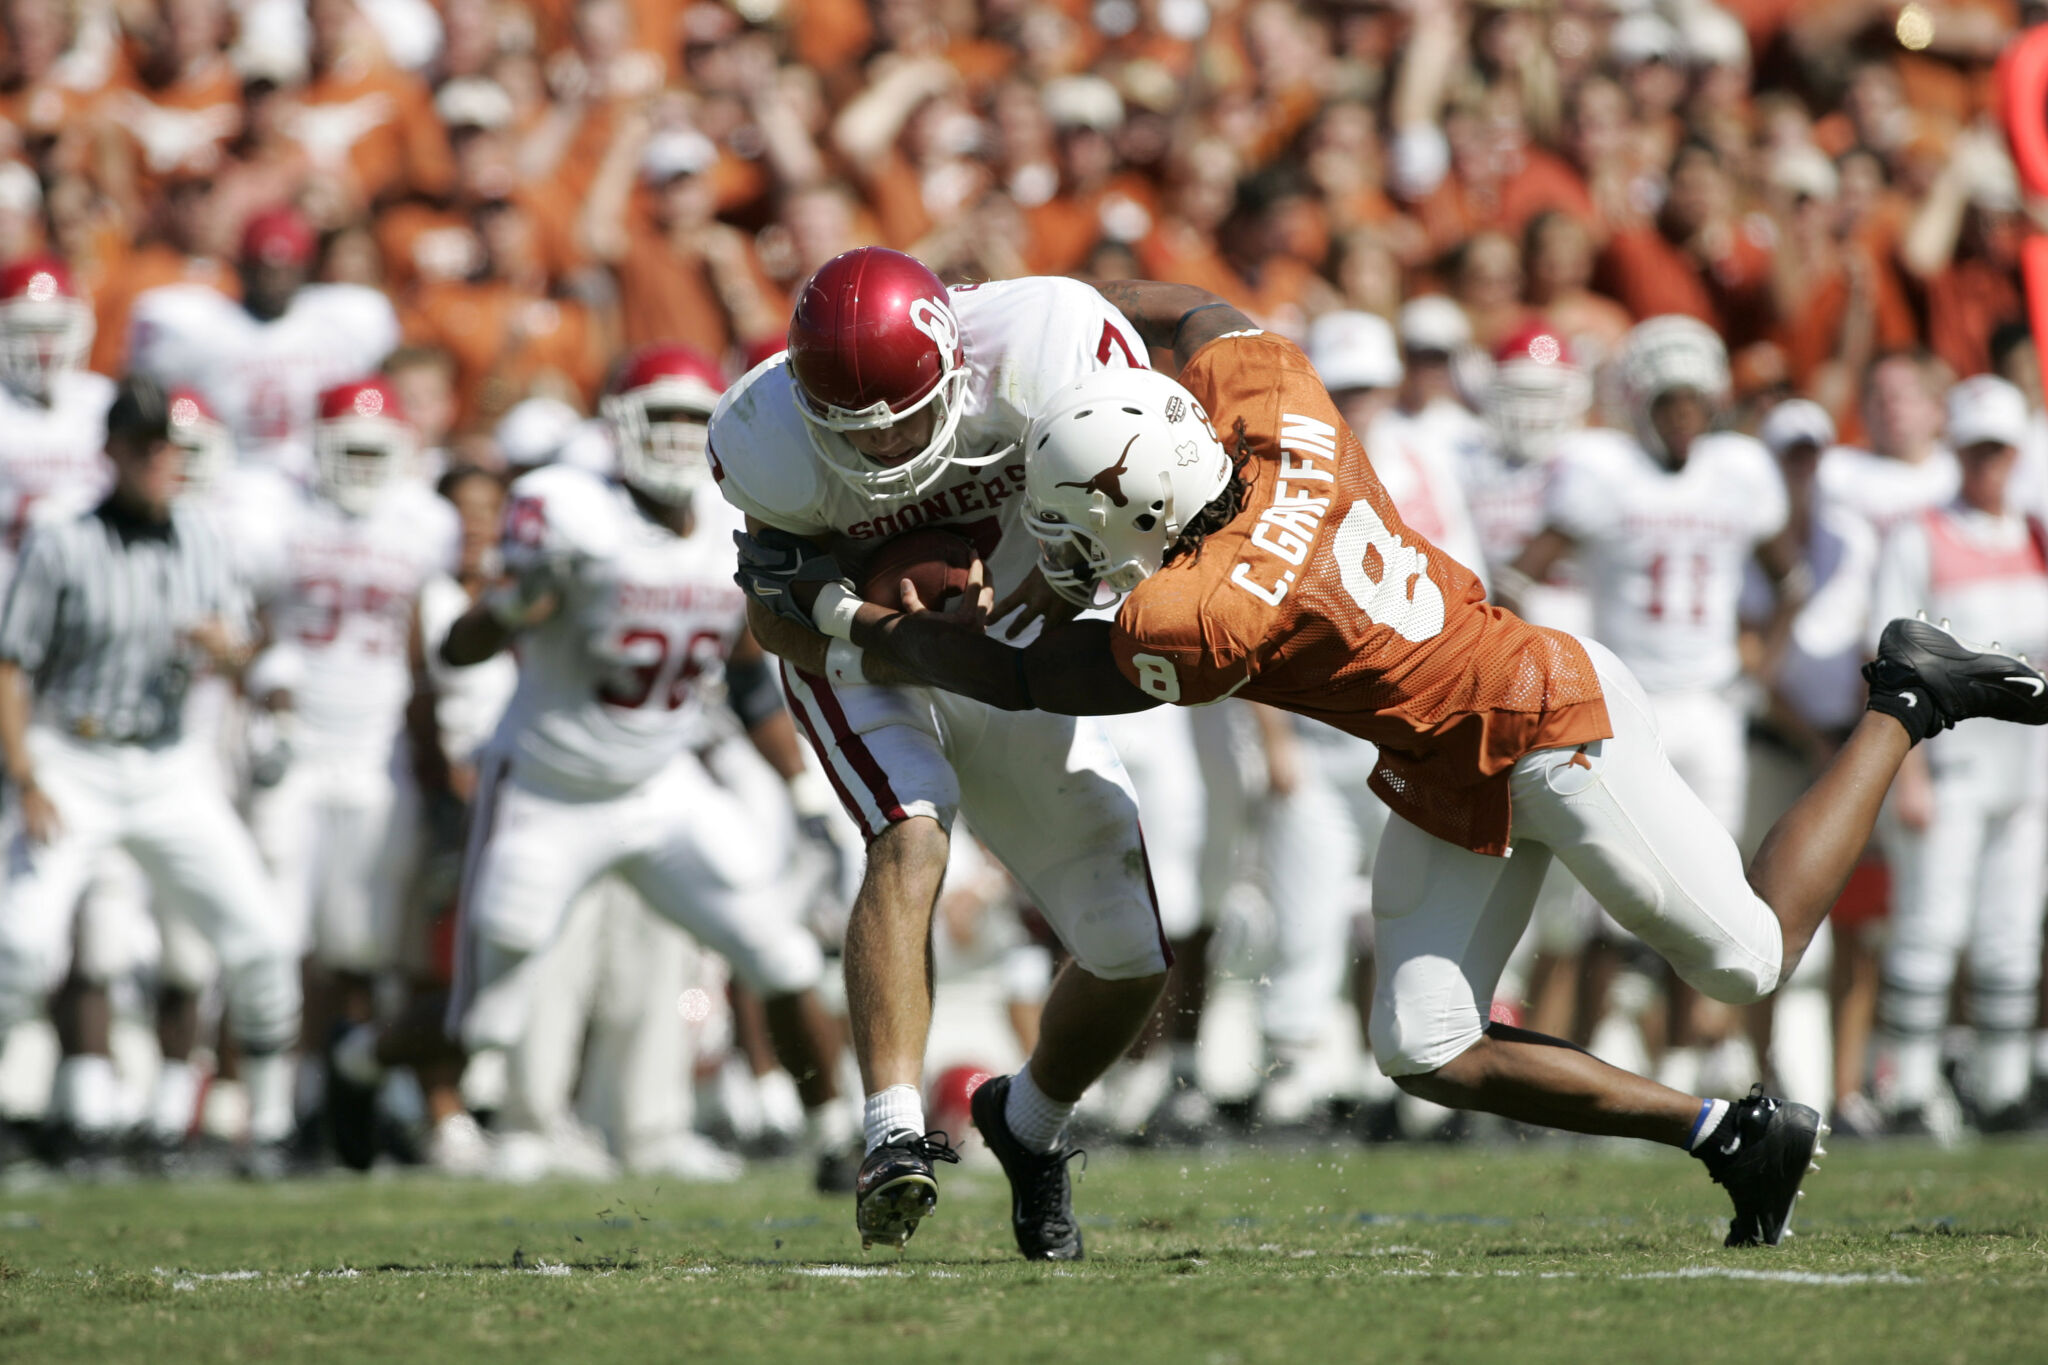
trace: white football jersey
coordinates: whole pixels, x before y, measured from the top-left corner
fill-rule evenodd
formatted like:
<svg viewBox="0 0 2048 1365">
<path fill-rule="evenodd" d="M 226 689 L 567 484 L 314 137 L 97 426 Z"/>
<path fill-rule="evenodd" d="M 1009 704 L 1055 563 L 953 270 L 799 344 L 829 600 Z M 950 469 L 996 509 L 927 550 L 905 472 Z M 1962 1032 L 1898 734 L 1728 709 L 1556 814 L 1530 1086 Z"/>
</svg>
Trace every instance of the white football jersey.
<svg viewBox="0 0 2048 1365">
<path fill-rule="evenodd" d="M 1602 429 L 1574 433 L 1561 444 L 1548 500 L 1547 522 L 1574 539 L 1592 591 L 1594 636 L 1621 657 L 1648 692 L 1716 689 L 1733 682 L 1739 674 L 1738 608 L 1746 566 L 1756 546 L 1782 529 L 1788 513 L 1783 481 L 1766 448 L 1746 435 L 1713 433 L 1696 440 L 1682 469 L 1670 472 L 1626 433 Z"/>
<path fill-rule="evenodd" d="M 1900 522 L 1930 508 L 1944 505 L 1956 496 L 1960 485 L 1960 466 L 1951 450 L 1939 445 L 1923 462 L 1909 463 L 1855 447 L 1835 446 L 1823 453 L 1816 475 L 1819 492 L 1824 499 L 1859 515 L 1883 535 Z"/>
<path fill-rule="evenodd" d="M 1529 541 L 1546 525 L 1549 490 L 1556 470 L 1555 459 L 1529 460 L 1511 458 L 1487 424 L 1455 404 L 1441 401 L 1422 415 L 1434 419 L 1421 429 L 1447 451 L 1457 471 L 1480 549 L 1488 567 L 1488 587 L 1496 585 L 1503 570 L 1513 565 Z M 1553 567 L 1543 582 L 1525 589 L 1518 605 L 1519 614 L 1534 624 L 1578 634 L 1591 633 L 1592 612 L 1577 560 L 1568 556 Z"/>
<path fill-rule="evenodd" d="M 115 394 L 114 382 L 96 373 L 72 370 L 53 377 L 50 404 L 41 404 L 0 383 L 0 595 L 11 580 L 16 556 L 29 528 L 46 517 L 66 518 L 97 504 L 111 486 L 112 468 L 104 453 L 107 414 Z"/>
<path fill-rule="evenodd" d="M 1873 586 L 1881 543 L 1869 524 L 1851 511 L 1823 500 L 1816 503 L 1804 561 L 1812 579 L 1812 591 L 1794 617 L 1775 679 L 1775 690 L 1804 721 L 1822 730 L 1848 730 L 1864 714 L 1865 686 L 1860 670 L 1866 658 Z M 1776 601 L 1761 567 L 1753 562 L 1747 567 L 1742 606 L 1743 620 L 1760 626 L 1770 621 Z"/>
<path fill-rule="evenodd" d="M 265 576 L 276 573 L 304 499 L 304 488 L 274 469 L 238 464 L 222 471 L 213 486 L 192 498 L 198 507 L 216 523 L 233 561 L 237 577 L 253 591 L 266 587 Z"/>
<path fill-rule="evenodd" d="M 1021 443 L 1031 417 L 1051 394 L 1085 374 L 1112 367 L 1146 368 L 1146 349 L 1124 318 L 1093 287 L 1065 278 L 1035 277 L 952 289 L 950 293 L 970 371 L 954 449 L 972 457 L 1005 452 L 981 468 L 961 467 L 922 496 L 878 496 L 852 488 L 815 455 L 785 355 L 774 356 L 738 381 L 723 397 L 712 417 L 710 443 L 719 490 L 734 507 L 768 525 L 807 536 L 831 535 L 855 542 L 862 553 L 907 530 L 939 524 L 975 543 L 999 599 L 1020 583 L 1036 562 L 1035 542 L 1022 524 L 1024 461 Z"/>
<path fill-rule="evenodd" d="M 1993 642 L 2037 660 L 2048 656 L 2048 562 L 2039 525 L 2017 515 L 1995 516 L 1953 502 L 1900 521 L 1885 539 L 1878 565 L 1868 642 L 1872 645 L 1890 620 L 1924 610 L 1931 619 L 1947 618 L 1957 635 L 1981 645 Z M 2011 801 L 2040 796 L 2048 785 L 2048 730 L 1981 718 L 1965 721 L 1927 742 L 1929 763 L 1936 777 L 1982 784 L 1993 795 Z"/>
<path fill-rule="evenodd" d="M 357 285 L 312 285 L 299 290 L 282 316 L 264 323 L 217 290 L 199 284 L 176 284 L 145 291 L 135 301 L 131 317 L 130 367 L 169 386 L 189 387 L 201 393 L 233 433 L 241 460 L 270 465 L 296 477 L 309 479 L 312 469 L 312 434 L 319 394 L 330 386 L 370 375 L 399 342 L 399 323 L 392 306 L 381 292 Z"/>
<path fill-rule="evenodd" d="M 496 731 L 518 682 L 518 663 L 511 653 L 505 651 L 474 665 L 455 667 L 440 658 L 439 645 L 455 622 L 473 606 L 469 594 L 454 577 L 443 574 L 428 580 L 419 599 L 420 632 L 426 647 L 426 667 L 435 689 L 435 718 L 442 750 L 451 762 L 468 763 Z"/>
<path fill-rule="evenodd" d="M 1457 447 L 1469 432 L 1464 423 L 1446 413 L 1451 406 L 1444 403 L 1410 416 L 1392 408 L 1382 411 L 1361 436 L 1372 468 L 1408 525 L 1490 585 L 1492 573 L 1459 477 Z"/>
<path fill-rule="evenodd" d="M 704 742 L 716 731 L 704 704 L 744 623 L 745 596 L 735 583 L 737 516 L 717 498 L 696 498 L 697 524 L 686 538 L 644 515 L 623 486 L 581 469 L 557 463 L 528 473 L 512 486 L 503 545 L 508 572 L 540 576 L 561 601 L 552 617 L 518 637 L 519 679 L 492 748 L 511 757 L 516 775 L 588 797 L 618 795 L 650 779 L 689 745 Z"/>
<path fill-rule="evenodd" d="M 416 600 L 429 577 L 453 569 L 460 539 L 456 513 L 446 501 L 414 483 L 391 486 L 371 511 L 358 517 L 310 493 L 299 498 L 275 563 L 259 576 L 258 598 L 269 620 L 274 649 L 286 652 L 266 670 L 289 682 L 295 743 L 303 752 L 365 762 L 384 762 L 401 730 L 413 679 L 408 649 Z"/>
</svg>

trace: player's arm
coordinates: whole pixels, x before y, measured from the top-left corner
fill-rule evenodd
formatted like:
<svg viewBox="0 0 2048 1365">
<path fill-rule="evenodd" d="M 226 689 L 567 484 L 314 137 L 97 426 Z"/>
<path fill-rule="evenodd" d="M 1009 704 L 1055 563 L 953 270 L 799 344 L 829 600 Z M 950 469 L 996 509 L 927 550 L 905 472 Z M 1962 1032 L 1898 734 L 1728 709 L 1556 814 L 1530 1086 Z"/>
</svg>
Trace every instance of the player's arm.
<svg viewBox="0 0 2048 1365">
<path fill-rule="evenodd" d="M 1204 344 L 1228 333 L 1256 329 L 1257 324 L 1233 305 L 1206 290 L 1193 286 L 1150 281 L 1129 280 L 1104 283 L 1096 286 L 1105 299 L 1121 312 L 1148 347 L 1171 350 L 1177 367 L 1184 367 Z"/>
<path fill-rule="evenodd" d="M 826 636 L 784 614 L 780 614 L 749 592 L 747 603 L 747 630 L 761 649 L 789 663 L 800 672 L 816 677 L 828 676 L 830 641 Z M 879 657 L 863 661 L 862 680 L 871 684 L 898 685 L 920 681 L 903 670 L 890 670 L 886 660 Z M 749 514 L 744 521 L 749 538 L 777 531 Z M 814 544 L 823 545 L 820 539 L 807 537 Z"/>
<path fill-rule="evenodd" d="M 985 634 L 974 615 L 923 610 L 912 590 L 906 588 L 909 611 L 899 612 L 870 604 L 862 606 L 852 620 L 852 641 L 868 659 L 878 656 L 924 683 L 1006 710 L 1036 709 L 1066 715 L 1106 715 L 1151 709 L 1159 701 L 1133 685 L 1118 669 L 1111 646 L 1111 623 L 1100 620 L 1075 621 L 1046 629 L 1030 646 L 1019 650 Z"/>
<path fill-rule="evenodd" d="M 484 594 L 450 626 L 447 636 L 438 644 L 442 662 L 454 667 L 465 667 L 483 662 L 506 648 L 519 633 L 544 623 L 559 610 L 562 591 L 574 568 L 559 558 L 538 559 Z"/>
<path fill-rule="evenodd" d="M 419 787 L 430 792 L 450 791 L 452 765 L 443 746 L 437 715 L 438 692 L 428 666 L 428 655 L 419 606 L 416 599 L 409 622 L 407 652 L 412 687 L 404 715 L 404 727 L 412 769 Z"/>
<path fill-rule="evenodd" d="M 1529 589 L 1543 582 L 1556 566 L 1573 552 L 1577 543 L 1568 533 L 1555 526 L 1547 526 L 1526 543 L 1514 562 L 1499 574 L 1493 593 L 1495 601 L 1512 611 L 1519 611 Z"/>
</svg>

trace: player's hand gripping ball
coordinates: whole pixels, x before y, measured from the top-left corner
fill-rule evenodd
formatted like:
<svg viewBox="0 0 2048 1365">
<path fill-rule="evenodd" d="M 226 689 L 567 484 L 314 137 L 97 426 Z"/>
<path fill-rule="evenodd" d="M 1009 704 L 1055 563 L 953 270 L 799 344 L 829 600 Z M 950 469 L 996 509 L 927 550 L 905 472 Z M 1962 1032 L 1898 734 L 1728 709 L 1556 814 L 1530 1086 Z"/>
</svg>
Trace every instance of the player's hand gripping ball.
<svg viewBox="0 0 2048 1365">
<path fill-rule="evenodd" d="M 899 585 L 908 578 L 926 610 L 944 611 L 959 605 L 961 595 L 968 590 L 977 555 L 972 543 L 962 537 L 939 528 L 913 530 L 883 544 L 863 567 L 860 582 L 861 597 L 870 603 L 900 610 L 905 606 Z"/>
</svg>

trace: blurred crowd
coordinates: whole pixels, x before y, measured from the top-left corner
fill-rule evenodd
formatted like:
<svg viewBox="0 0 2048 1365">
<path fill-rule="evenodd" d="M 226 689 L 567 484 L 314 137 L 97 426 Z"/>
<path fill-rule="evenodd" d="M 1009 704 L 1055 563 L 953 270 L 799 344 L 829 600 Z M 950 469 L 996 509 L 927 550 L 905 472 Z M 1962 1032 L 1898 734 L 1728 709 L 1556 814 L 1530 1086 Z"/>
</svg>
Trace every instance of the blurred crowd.
<svg viewBox="0 0 2048 1365">
<path fill-rule="evenodd" d="M 42 277 L 92 310 L 84 367 L 110 377 L 145 368 L 209 401 L 241 455 L 311 485 L 315 392 L 381 363 L 423 460 L 465 527 L 446 580 L 458 606 L 490 579 L 505 475 L 558 459 L 610 467 L 598 405 L 616 356 L 674 342 L 716 358 L 728 380 L 781 348 L 794 288 L 833 254 L 869 242 L 910 251 L 951 282 L 1046 274 L 1198 284 L 1306 346 L 1410 518 L 1535 615 L 1587 630 L 1598 533 L 1530 577 L 1519 554 L 1545 524 L 1541 469 L 1562 427 L 1631 426 L 1625 343 L 1643 320 L 1690 316 L 1725 343 L 1724 424 L 1762 437 L 1789 497 L 1785 547 L 1818 605 L 1803 634 L 1751 574 L 1735 695 L 1736 826 L 1766 826 L 1861 708 L 1855 675 L 1880 605 L 1879 539 L 1958 495 L 1978 446 L 2014 452 L 1990 515 L 2024 520 L 2048 509 L 2048 441 L 2017 263 L 2026 216 L 2016 172 L 1991 124 L 1993 63 L 2037 8 L 1995 0 L 1502 3 L 1238 0 L 0 0 L 0 262 L 55 266 L 0 281 L 0 316 Z M 1363 1104 L 1375 1136 L 1443 1134 L 1461 1126 L 1377 1078 L 1347 1012 L 1349 964 L 1370 965 L 1368 759 L 1268 714 L 1233 705 L 1126 735 L 1126 756 L 1168 766 L 1145 807 L 1152 846 L 1183 845 L 1173 936 L 1185 959 L 1159 1026 L 1086 1109 L 1098 1132 L 1199 1140 L 1229 1119 L 1291 1130 Z M 793 1146 L 803 1115 L 745 994 L 609 883 L 582 914 L 541 1058 L 472 1062 L 467 1108 L 515 1106 L 538 1140 L 516 1158 L 444 1123 L 457 1111 L 402 1081 L 383 1097 L 394 1149 L 470 1171 L 603 1173 L 620 1161 L 715 1179 L 733 1168 L 693 1137 L 688 1106 L 646 1103 L 648 1079 L 693 1068 L 702 1083 L 694 1125 L 761 1151 Z M 2008 1000 L 1997 1031 L 2022 1038 L 2021 1098 L 1972 1107 L 1972 1081 L 1921 1078 L 1925 1040 L 1970 1019 L 1969 970 L 1907 983 L 1879 971 L 1888 875 L 1877 857 L 1849 891 L 1834 953 L 1814 957 L 1813 1006 L 1791 1023 L 1727 1018 L 1687 997 L 1564 887 L 1503 985 L 1503 1014 L 1657 1068 L 1672 1084 L 1740 1086 L 1772 1065 L 1842 1127 L 1923 1133 L 2031 1123 L 2027 1086 L 2048 1055 Z M 1028 1046 L 1054 952 L 1001 874 L 963 838 L 938 922 L 942 983 L 933 1104 Z M 279 397 L 207 364 L 204 298 L 274 325 L 307 281 L 357 287 L 301 332 L 355 358 Z M 229 1047 L 167 1118 L 131 1066 L 124 1121 L 237 1135 Z M 495 717 L 450 715 L 436 897 L 447 900 L 473 750 Z M 19 1034 L 0 1068 L 0 1109 L 39 1115 L 60 1043 Z M 1515 372 L 1561 362 L 1586 391 L 1533 418 L 1512 400 Z M 114 1012 L 147 1021 L 156 958 L 115 954 Z M 1870 460 L 1927 473 L 1890 501 L 1868 498 Z M 639 1004 L 674 999 L 660 1049 L 635 1043 Z M 1933 822 L 1926 775 L 1907 781 L 1907 841 Z M 260 786 L 261 746 L 236 733 L 238 782 Z M 1903 1098 L 1883 1030 L 1914 1039 Z M 1989 398 L 1957 381 L 1995 372 L 2013 385 Z M 569 1114 L 579 1073 L 591 1130 Z"/>
<path fill-rule="evenodd" d="M 237 288 L 231 257 L 251 217 L 290 200 L 319 231 L 319 276 L 387 292 L 411 342 L 441 354 L 451 391 L 434 421 L 481 448 L 499 414 L 539 390 L 589 406 L 612 354 L 655 339 L 688 342 L 738 368 L 778 347 L 792 287 L 838 250 L 873 241 L 909 251 L 957 281 L 1040 273 L 1178 280 L 1206 286 L 1289 335 L 1335 307 L 1392 316 L 1406 297 L 1443 289 L 1466 311 L 1483 350 L 1540 310 L 1593 361 L 1636 319 L 1679 311 L 1709 321 L 1731 344 L 1741 392 L 1814 396 L 1856 437 L 1855 377 L 1876 350 L 1919 342 L 1961 376 L 1990 368 L 1993 333 L 2022 316 L 2015 267 L 2021 208 L 2014 170 L 1987 124 L 1993 64 L 2023 18 L 2008 0 L 1493 4 L 1155 0 L 439 0 L 8 0 L 0 61 L 0 264 L 47 250 L 65 260 L 98 315 L 94 368 L 119 373 L 137 293 L 177 279 Z"/>
</svg>

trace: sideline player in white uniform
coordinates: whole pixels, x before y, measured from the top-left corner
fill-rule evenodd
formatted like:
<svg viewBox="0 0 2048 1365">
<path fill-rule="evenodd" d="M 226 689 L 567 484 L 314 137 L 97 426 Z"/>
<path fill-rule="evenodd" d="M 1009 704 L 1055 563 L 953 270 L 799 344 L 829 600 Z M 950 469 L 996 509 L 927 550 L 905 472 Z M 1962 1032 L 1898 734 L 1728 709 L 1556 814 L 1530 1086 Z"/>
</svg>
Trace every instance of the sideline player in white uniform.
<svg viewBox="0 0 2048 1365">
<path fill-rule="evenodd" d="M 400 329 L 393 307 L 381 292 L 353 284 L 308 284 L 317 244 L 311 224 L 296 209 L 282 206 L 254 215 L 244 229 L 239 260 L 244 295 L 240 303 L 203 284 L 173 284 L 146 291 L 136 299 L 131 316 L 130 368 L 170 386 L 196 389 L 230 427 L 242 460 L 266 464 L 310 483 L 314 475 L 313 433 L 321 395 L 333 386 L 373 372 L 398 343 Z"/>
<path fill-rule="evenodd" d="M 2048 864 L 2048 740 L 2040 731 L 1976 720 L 1928 744 L 1920 780 L 1930 799 L 1900 806 L 1890 849 L 1896 885 L 1890 940 L 1883 959 L 1880 1019 L 1894 1062 L 1890 1102 L 1892 1131 L 1924 1135 L 1939 1082 L 1940 1039 L 1958 961 L 1966 949 L 1970 966 L 1968 1008 L 1977 1043 L 1966 1089 L 1982 1127 L 1991 1132 L 2024 1126 L 2042 936 L 2044 864 Z M 1948 398 L 1948 440 L 1960 465 L 1960 492 L 1953 501 L 1896 524 L 1879 559 L 1875 597 L 1878 614 L 1920 611 L 1946 620 L 1964 637 L 1995 638 L 2033 658 L 2048 654 L 2048 567 L 2041 525 L 2016 512 L 2008 497 L 2028 423 L 2025 399 L 2009 382 L 1984 374 L 1955 385 Z"/>
<path fill-rule="evenodd" d="M 343 382 L 320 395 L 314 490 L 300 498 L 276 539 L 278 558 L 262 573 L 256 597 L 270 642 L 247 676 L 248 694 L 276 716 L 292 758 L 280 781 L 256 793 L 251 822 L 284 898 L 283 915 L 314 964 L 331 976 L 331 997 L 308 1000 L 308 1036 L 318 1045 L 336 1018 L 360 1023 L 372 1015 L 374 977 L 392 961 L 403 895 L 410 885 L 418 851 L 419 802 L 400 743 L 413 678 L 409 652 L 417 599 L 425 581 L 456 563 L 458 529 L 453 510 L 413 476 L 416 437 L 388 381 L 376 376 Z"/>
<path fill-rule="evenodd" d="M 1565 554 L 1577 554 L 1592 587 L 1593 636 L 1621 658 L 1649 695 L 1666 754 L 1679 775 L 1732 835 L 1742 832 L 1747 789 L 1745 712 L 1731 692 L 1741 674 L 1738 611 L 1746 567 L 1754 557 L 1775 586 L 1789 576 L 1781 545 L 1772 544 L 1789 514 L 1782 479 L 1768 451 L 1751 437 L 1711 429 L 1729 392 L 1726 347 L 1708 327 L 1690 318 L 1668 315 L 1641 323 L 1623 340 L 1616 361 L 1635 428 L 1634 435 L 1606 429 L 1584 429 L 1561 442 L 1546 508 L 1546 526 L 1515 561 L 1516 581 L 1540 581 Z M 1672 1048 L 1666 1058 L 1666 1083 L 1691 1088 L 1696 1006 L 1680 985 Z M 1728 1019 L 1709 1010 L 1700 1022 L 1709 1034 L 1726 1035 Z"/>
<path fill-rule="evenodd" d="M 65 267 L 55 259 L 39 257 L 17 262 L 0 271 L 0 591 L 4 591 L 21 544 L 31 524 L 40 517 L 66 518 L 96 503 L 108 488 L 111 470 L 104 452 L 106 413 L 115 393 L 112 380 L 84 369 L 95 331 L 92 310 L 77 294 Z"/>
<path fill-rule="evenodd" d="M 221 541 L 203 515 L 175 503 L 183 456 L 170 437 L 169 402 L 153 381 L 130 379 L 108 410 L 108 448 L 117 469 L 114 489 L 92 512 L 39 528 L 29 540 L 0 616 L 0 742 L 10 783 L 8 879 L 0 922 L 0 1022 L 11 1022 L 33 1008 L 64 970 L 76 902 L 97 860 L 116 845 L 137 858 L 164 909 L 192 916 L 222 961 L 233 1019 L 245 1046 L 252 1099 L 250 1172 L 278 1174 L 292 1115 L 288 1047 L 298 1027 L 300 985 L 254 844 L 209 769 L 211 758 L 183 732 L 182 702 L 189 678 L 205 662 L 232 674 L 246 655 L 233 636 L 243 600 Z M 93 1083 L 112 1085 L 110 1063 Z"/>
<path fill-rule="evenodd" d="M 957 1160 L 941 1136 L 927 1136 L 920 1086 L 930 1015 L 928 940 L 956 813 L 1010 870 L 1073 956 L 1046 1005 L 1039 1043 L 1027 1067 L 976 1091 L 972 1116 L 1013 1184 L 1013 1232 L 1028 1259 L 1074 1259 L 1082 1254 L 1060 1135 L 1077 1099 L 1131 1044 L 1156 1003 L 1168 964 L 1130 782 L 1100 726 L 1036 711 L 1012 714 L 868 673 L 844 640 L 832 647 L 782 595 L 756 596 L 748 617 L 763 646 L 780 657 L 797 716 L 869 844 L 866 875 L 849 920 L 845 965 L 854 1042 L 868 1098 L 856 1220 L 864 1241 L 903 1242 L 937 1201 L 932 1160 Z M 712 458 L 725 498 L 749 517 L 741 577 L 826 546 L 853 565 L 903 530 L 939 525 L 972 541 L 1006 612 L 1022 605 L 1012 633 L 1062 604 L 1034 570 L 1034 543 L 1022 524 L 1023 434 L 1036 405 L 1079 375 L 1112 366 L 1144 367 L 1145 347 L 1098 294 L 1076 281 L 1034 278 L 948 290 L 917 260 L 880 248 L 862 248 L 829 260 L 800 288 L 787 351 L 754 368 L 723 399 L 712 423 Z"/>
<path fill-rule="evenodd" d="M 482 764 L 462 894 L 463 944 L 452 1016 L 469 1048 L 514 1046 L 525 1029 L 535 969 L 581 891 L 614 871 L 656 910 L 728 960 L 736 976 L 763 996 L 776 1051 L 800 1085 L 822 1184 L 842 1180 L 834 1166 L 850 1157 L 851 1115 L 837 1100 L 831 1025 L 815 992 L 824 964 L 784 872 L 798 836 L 792 811 L 761 820 L 763 764 L 718 724 L 712 710 L 721 680 L 757 745 L 801 769 L 793 728 L 744 633 L 744 599 L 732 582 L 734 516 L 709 492 L 704 425 L 719 391 L 716 367 L 689 347 L 651 346 L 624 361 L 606 407 L 617 434 L 620 482 L 560 463 L 540 468 L 514 484 L 503 546 L 512 583 L 460 617 L 440 648 L 445 662 L 471 665 L 519 639 L 520 681 Z"/>
</svg>

